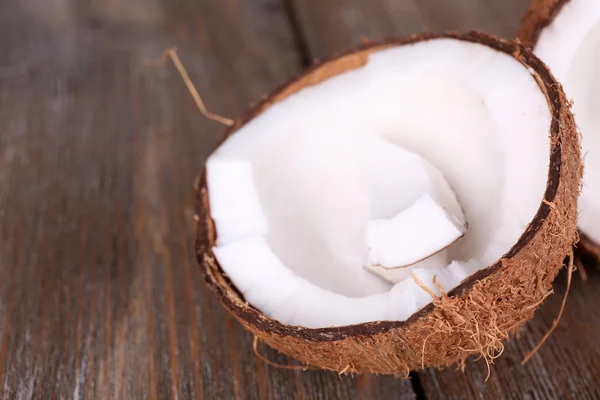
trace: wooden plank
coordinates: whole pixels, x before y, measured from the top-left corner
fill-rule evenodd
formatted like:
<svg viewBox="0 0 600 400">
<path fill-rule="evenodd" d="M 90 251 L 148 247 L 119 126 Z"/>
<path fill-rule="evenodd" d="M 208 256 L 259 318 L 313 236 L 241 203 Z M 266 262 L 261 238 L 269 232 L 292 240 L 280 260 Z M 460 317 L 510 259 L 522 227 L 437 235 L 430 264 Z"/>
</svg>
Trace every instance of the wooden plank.
<svg viewBox="0 0 600 400">
<path fill-rule="evenodd" d="M 600 330 L 600 312 L 590 306 L 600 288 L 600 275 L 593 266 L 589 266 L 590 281 L 584 284 L 577 275 L 560 325 L 548 341 L 526 366 L 520 365 L 525 353 L 533 348 L 548 330 L 558 313 L 566 284 L 564 273 L 556 284 L 556 294 L 548 299 L 541 310 L 522 332 L 520 338 L 507 343 L 504 353 L 491 368 L 491 375 L 486 383 L 487 367 L 483 361 L 469 362 L 464 374 L 451 368 L 442 371 L 428 370 L 418 375 L 418 380 L 413 379 L 419 395 L 434 399 L 492 398 L 497 399 L 528 398 L 536 399 L 555 398 L 591 399 L 600 397 L 597 384 L 600 380 L 600 339 L 597 334 Z M 508 38 L 512 37 L 516 31 L 522 14 L 529 4 L 519 0 L 491 0 L 487 1 L 467 0 L 440 1 L 434 0 L 409 0 L 395 1 L 377 0 L 366 2 L 358 0 L 333 0 L 321 2 L 306 0 L 293 0 L 294 9 L 311 58 L 324 58 L 359 43 L 365 37 L 376 41 L 389 36 L 413 33 L 425 29 L 434 31 L 479 29 Z"/>
<path fill-rule="evenodd" d="M 369 1 L 357 0 L 330 0 L 326 1 L 292 0 L 310 55 L 315 58 L 327 57 L 345 48 L 357 45 L 364 37 L 376 42 L 390 36 L 405 35 L 425 31 L 441 32 L 447 30 L 463 31 L 477 29 L 511 39 L 516 33 L 521 16 L 528 7 L 528 2 L 520 0 L 401 0 L 396 1 L 380 0 Z"/>
<path fill-rule="evenodd" d="M 225 128 L 200 116 L 173 65 L 162 68 L 145 65 L 142 61 L 159 56 L 165 47 L 175 46 L 211 110 L 232 117 L 301 69 L 301 60 L 285 8 L 279 0 L 146 0 L 114 1 L 26 0 L 0 4 L 0 124 L 0 273 L 0 398 L 193 398 L 197 399 L 262 398 L 357 398 L 361 389 L 366 397 L 381 390 L 370 379 L 339 378 L 336 373 L 289 371 L 270 367 L 253 355 L 252 338 L 225 312 L 203 283 L 194 258 L 193 181 Z M 280 362 L 290 362 L 270 349 L 262 349 L 266 356 Z M 410 385 L 405 381 L 391 386 L 411 395 Z"/>
</svg>

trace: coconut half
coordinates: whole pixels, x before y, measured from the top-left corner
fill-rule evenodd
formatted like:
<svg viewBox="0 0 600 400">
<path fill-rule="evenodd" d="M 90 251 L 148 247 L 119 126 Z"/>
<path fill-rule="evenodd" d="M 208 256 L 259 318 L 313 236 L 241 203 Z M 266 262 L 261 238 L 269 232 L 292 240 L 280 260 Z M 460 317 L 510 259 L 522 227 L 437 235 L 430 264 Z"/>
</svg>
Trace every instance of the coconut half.
<svg viewBox="0 0 600 400">
<path fill-rule="evenodd" d="M 249 330 L 267 344 L 307 364 L 338 371 L 405 374 L 411 369 L 452 364 L 476 352 L 488 357 L 501 350 L 502 341 L 531 317 L 547 293 L 576 237 L 577 196 L 581 173 L 578 137 L 566 97 L 544 64 L 523 46 L 479 33 L 437 35 L 425 34 L 362 47 L 315 66 L 256 105 L 227 131 L 224 141 L 209 158 L 198 191 L 197 258 L 208 284 L 225 307 Z"/>
<path fill-rule="evenodd" d="M 593 0 L 545 0 L 533 2 L 523 21 L 518 37 L 522 42 L 533 48 L 534 53 L 548 65 L 559 82 L 561 82 L 569 99 L 573 100 L 573 110 L 576 122 L 582 135 L 581 139 L 585 163 L 582 192 L 579 203 L 579 218 L 578 223 L 581 239 L 577 247 L 600 260 L 600 133 L 600 114 L 594 97 L 596 89 L 600 89 L 600 78 L 598 74 L 600 67 L 600 2 Z"/>
</svg>

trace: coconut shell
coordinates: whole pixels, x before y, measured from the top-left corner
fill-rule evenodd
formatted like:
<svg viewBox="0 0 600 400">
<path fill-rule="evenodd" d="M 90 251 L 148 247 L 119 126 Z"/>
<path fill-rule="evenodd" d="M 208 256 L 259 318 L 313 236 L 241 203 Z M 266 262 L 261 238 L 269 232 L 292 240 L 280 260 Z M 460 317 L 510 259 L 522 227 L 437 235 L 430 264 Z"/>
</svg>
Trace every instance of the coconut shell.
<svg viewBox="0 0 600 400">
<path fill-rule="evenodd" d="M 552 23 L 554 19 L 560 12 L 565 4 L 569 3 L 570 0 L 534 0 L 523 18 L 517 37 L 524 45 L 532 49 L 534 48 L 543 29 Z M 580 252 L 597 260 L 600 260 L 600 245 L 591 240 L 588 236 L 580 232 L 580 239 L 577 248 Z"/>
<path fill-rule="evenodd" d="M 542 30 L 551 23 L 558 14 L 564 5 L 571 0 L 533 0 L 530 7 L 522 19 L 520 28 L 517 35 L 518 38 L 525 46 L 533 48 L 536 44 Z"/>
<path fill-rule="evenodd" d="M 298 360 L 303 364 L 346 373 L 376 373 L 402 375 L 429 366 L 441 367 L 461 361 L 473 354 L 493 358 L 503 350 L 503 341 L 522 326 L 551 292 L 551 286 L 576 238 L 577 199 L 581 177 L 580 146 L 570 107 L 559 83 L 555 80 L 546 66 L 521 44 L 505 41 L 476 31 L 462 35 L 453 33 L 416 35 L 377 44 L 367 44 L 311 68 L 258 103 L 226 132 L 225 138 L 235 133 L 240 127 L 275 103 L 305 87 L 365 64 L 370 53 L 387 47 L 404 45 L 443 37 L 484 44 L 498 51 L 511 55 L 531 70 L 547 99 L 552 115 L 549 145 L 551 149 L 547 185 L 537 213 L 517 242 L 500 260 L 468 278 L 448 294 L 438 298 L 405 321 L 378 321 L 347 326 L 315 329 L 286 325 L 268 317 L 247 303 L 220 267 L 211 249 L 215 243 L 216 234 L 210 211 L 205 179 L 201 179 L 197 189 L 198 220 L 196 249 L 198 262 L 207 283 L 226 309 L 238 319 L 244 327 L 270 346 Z"/>
</svg>

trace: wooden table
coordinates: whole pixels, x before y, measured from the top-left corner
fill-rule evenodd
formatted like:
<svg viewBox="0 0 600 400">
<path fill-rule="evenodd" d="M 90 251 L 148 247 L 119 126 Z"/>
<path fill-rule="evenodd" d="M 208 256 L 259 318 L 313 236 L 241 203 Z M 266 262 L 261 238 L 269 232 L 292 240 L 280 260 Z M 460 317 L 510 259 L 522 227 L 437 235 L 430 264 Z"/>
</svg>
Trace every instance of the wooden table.
<svg viewBox="0 0 600 400">
<path fill-rule="evenodd" d="M 201 116 L 172 65 L 162 68 L 146 66 L 143 60 L 159 56 L 165 47 L 175 46 L 211 110 L 232 117 L 318 58 L 326 57 L 366 38 L 375 39 L 423 30 L 480 29 L 511 38 L 528 3 L 523 0 L 6 0 L 0 5 L 0 389 L 2 399 L 91 398 L 107 399 L 180 398 L 228 399 L 232 398 L 321 399 L 463 398 L 592 399 L 600 398 L 600 273 L 588 264 L 588 282 L 576 275 L 564 316 L 554 334 L 524 368 L 520 364 L 524 354 L 538 343 L 556 316 L 566 284 L 564 274 L 556 281 L 556 290 L 518 340 L 510 341 L 485 382 L 486 362 L 470 360 L 464 373 L 453 368 L 412 374 L 409 380 L 372 376 L 339 376 L 333 372 L 283 370 L 268 366 L 253 354 L 251 337 L 221 307 L 204 285 L 194 260 L 193 181 L 225 128 Z M 286 357 L 264 347 L 260 350 L 274 361 L 287 363 Z"/>
</svg>

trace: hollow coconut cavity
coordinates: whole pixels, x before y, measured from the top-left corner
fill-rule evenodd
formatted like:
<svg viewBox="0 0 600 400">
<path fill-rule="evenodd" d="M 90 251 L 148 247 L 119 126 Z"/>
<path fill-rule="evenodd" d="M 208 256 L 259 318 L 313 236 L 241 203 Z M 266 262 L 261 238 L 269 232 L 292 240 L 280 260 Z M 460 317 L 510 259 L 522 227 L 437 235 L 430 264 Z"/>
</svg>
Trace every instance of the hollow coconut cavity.
<svg viewBox="0 0 600 400">
<path fill-rule="evenodd" d="M 407 373 L 410 369 L 451 364 L 475 353 L 491 358 L 501 351 L 503 339 L 519 328 L 550 292 L 552 282 L 575 239 L 576 204 L 581 171 L 578 138 L 565 95 L 545 66 L 523 46 L 478 33 L 463 34 L 421 35 L 363 47 L 316 66 L 266 98 L 230 128 L 218 149 L 208 159 L 203 179 L 198 188 L 198 260 L 213 291 L 244 326 L 269 345 L 307 364 L 347 372 Z"/>
<path fill-rule="evenodd" d="M 600 2 L 593 0 L 547 0 L 533 2 L 523 21 L 519 35 L 519 39 L 532 48 L 535 54 L 547 64 L 558 81 L 561 82 L 569 99 L 573 100 L 573 109 L 576 123 L 582 134 L 582 146 L 585 163 L 582 192 L 579 202 L 579 215 L 578 226 L 581 233 L 580 247 L 600 260 L 600 114 L 594 97 L 600 88 L 600 78 L 597 73 L 600 69 Z"/>
</svg>

